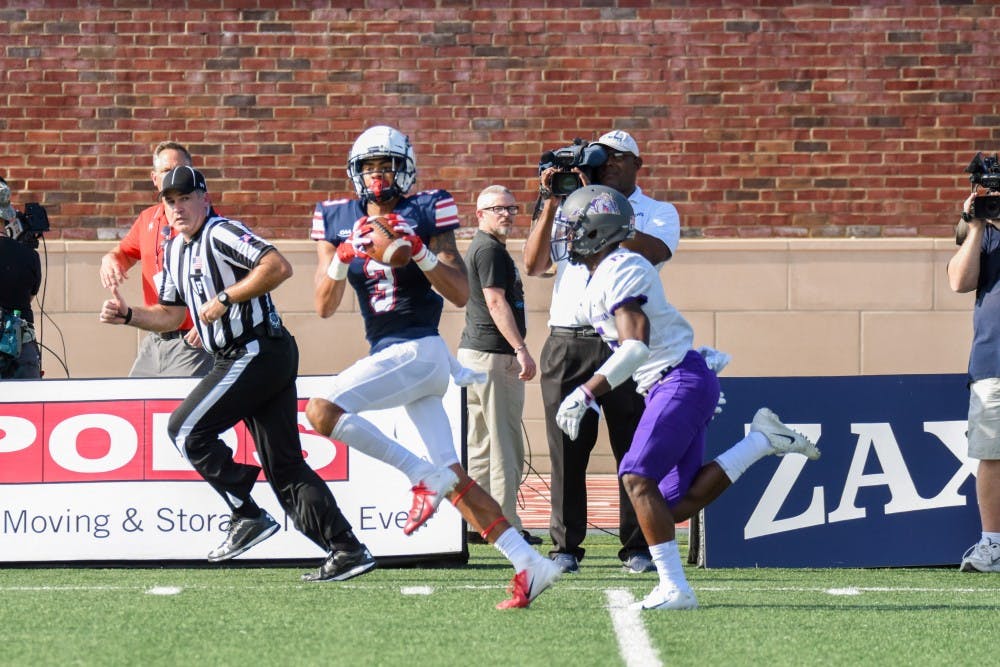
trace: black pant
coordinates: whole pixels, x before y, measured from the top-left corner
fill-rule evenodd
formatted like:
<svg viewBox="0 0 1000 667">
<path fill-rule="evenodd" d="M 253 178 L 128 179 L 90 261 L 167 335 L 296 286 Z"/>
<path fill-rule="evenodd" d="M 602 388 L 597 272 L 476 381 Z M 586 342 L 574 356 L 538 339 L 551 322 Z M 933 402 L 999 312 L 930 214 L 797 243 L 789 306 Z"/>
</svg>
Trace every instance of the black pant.
<svg viewBox="0 0 1000 667">
<path fill-rule="evenodd" d="M 284 511 L 293 519 L 295 527 L 327 552 L 351 527 L 338 506 L 328 486 L 304 460 L 299 438 L 295 381 L 298 367 L 298 348 L 293 338 L 286 331 L 281 338 L 260 337 L 246 344 L 215 355 L 214 366 L 170 417 L 168 428 L 169 436 L 203 478 L 211 484 L 233 511 L 249 498 L 260 467 L 234 462 L 231 451 L 218 436 L 242 420 L 253 437 L 264 472 Z"/>
<path fill-rule="evenodd" d="M 547 339 L 542 349 L 540 382 L 546 418 L 546 429 L 550 455 L 552 502 L 550 524 L 550 534 L 554 543 L 553 553 L 569 553 L 581 559 L 586 551 L 580 546 L 586 536 L 587 519 L 586 469 L 598 436 L 598 414 L 588 411 L 581 424 L 577 440 L 572 440 L 557 426 L 555 418 L 561 401 L 574 389 L 588 380 L 611 354 L 609 347 L 597 335 L 583 336 L 553 332 Z M 636 392 L 636 384 L 631 379 L 597 400 L 607 421 L 611 447 L 617 466 L 629 448 L 644 408 L 644 398 Z M 619 534 L 622 546 L 618 556 L 623 560 L 635 552 L 648 553 L 648 547 L 640 529 L 633 507 L 619 478 Z"/>
</svg>

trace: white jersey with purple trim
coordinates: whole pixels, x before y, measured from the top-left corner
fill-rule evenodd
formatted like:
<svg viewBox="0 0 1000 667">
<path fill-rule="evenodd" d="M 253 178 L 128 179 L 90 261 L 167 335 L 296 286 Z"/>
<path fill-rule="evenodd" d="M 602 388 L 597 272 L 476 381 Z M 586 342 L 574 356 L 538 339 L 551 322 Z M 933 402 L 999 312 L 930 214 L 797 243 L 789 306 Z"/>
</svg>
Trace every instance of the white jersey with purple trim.
<svg viewBox="0 0 1000 667">
<path fill-rule="evenodd" d="M 649 358 L 631 375 L 637 383 L 639 393 L 645 393 L 648 388 L 661 378 L 663 369 L 677 365 L 693 346 L 693 329 L 680 312 L 667 301 L 658 272 L 654 266 L 639 254 L 620 248 L 601 261 L 587 285 L 584 300 L 581 305 L 582 313 L 610 347 L 615 350 L 620 342 L 614 314 L 621 305 L 630 302 L 638 303 L 649 321 Z"/>
<path fill-rule="evenodd" d="M 679 216 L 675 207 L 670 203 L 658 201 L 644 194 L 638 185 L 628 198 L 635 214 L 635 229 L 656 238 L 663 242 L 670 251 L 671 255 L 676 254 L 680 236 Z M 587 269 L 582 265 L 571 265 L 566 258 L 555 262 L 556 275 L 550 307 L 548 326 L 578 326 L 582 323 L 576 321 L 582 288 L 586 281 Z M 557 220 L 563 217 L 561 206 L 556 212 Z M 660 263 L 656 268 L 660 269 L 664 263 Z M 555 224 L 552 235 L 556 234 Z"/>
</svg>

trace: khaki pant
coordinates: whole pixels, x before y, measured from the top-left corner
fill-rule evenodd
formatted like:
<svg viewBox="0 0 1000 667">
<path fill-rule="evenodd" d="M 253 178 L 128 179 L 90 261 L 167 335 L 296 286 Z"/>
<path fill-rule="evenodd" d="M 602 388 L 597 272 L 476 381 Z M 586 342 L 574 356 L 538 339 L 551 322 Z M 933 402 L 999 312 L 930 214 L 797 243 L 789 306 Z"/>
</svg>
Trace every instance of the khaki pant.
<svg viewBox="0 0 1000 667">
<path fill-rule="evenodd" d="M 524 449 L 521 421 L 525 397 L 524 382 L 518 378 L 520 367 L 515 355 L 490 353 L 459 348 L 457 358 L 465 367 L 488 374 L 486 383 L 472 385 L 467 388 L 468 428 L 468 474 L 497 501 L 510 524 L 520 532 L 523 527 L 517 512 L 517 498 L 523 471 Z"/>
</svg>

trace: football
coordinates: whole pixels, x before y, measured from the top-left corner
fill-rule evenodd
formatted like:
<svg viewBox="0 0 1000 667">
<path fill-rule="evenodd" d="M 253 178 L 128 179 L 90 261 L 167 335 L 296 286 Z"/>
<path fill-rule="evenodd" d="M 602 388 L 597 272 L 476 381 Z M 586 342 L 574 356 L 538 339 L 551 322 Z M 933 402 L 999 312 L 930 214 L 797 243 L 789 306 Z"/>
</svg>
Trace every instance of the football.
<svg viewBox="0 0 1000 667">
<path fill-rule="evenodd" d="M 412 258 L 412 247 L 410 241 L 395 231 L 385 218 L 375 218 L 369 218 L 368 223 L 372 228 L 367 237 L 373 242 L 366 247 L 366 253 L 376 261 L 395 268 L 404 267 Z"/>
</svg>

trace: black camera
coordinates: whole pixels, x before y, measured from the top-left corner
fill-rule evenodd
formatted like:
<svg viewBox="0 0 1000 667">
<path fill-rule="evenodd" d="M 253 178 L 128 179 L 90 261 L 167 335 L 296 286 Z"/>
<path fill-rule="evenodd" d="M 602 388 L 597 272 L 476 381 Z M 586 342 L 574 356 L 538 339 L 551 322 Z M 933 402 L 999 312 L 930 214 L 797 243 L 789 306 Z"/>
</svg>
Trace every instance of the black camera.
<svg viewBox="0 0 1000 667">
<path fill-rule="evenodd" d="M 36 202 L 25 203 L 25 212 L 16 211 L 16 220 L 7 223 L 10 236 L 16 240 L 32 247 L 37 247 L 42 234 L 50 230 L 50 225 L 46 209 L 40 204 Z"/>
<path fill-rule="evenodd" d="M 580 188 L 583 184 L 578 174 L 571 170 L 577 167 L 590 181 L 594 181 L 593 172 L 607 161 L 607 153 L 602 146 L 576 138 L 572 145 L 543 153 L 539 163 L 539 175 L 548 168 L 555 167 L 559 170 L 551 179 L 551 192 L 557 196 L 565 196 Z"/>
<path fill-rule="evenodd" d="M 1000 163 L 995 153 L 992 157 L 985 156 L 980 152 L 974 157 L 965 171 L 970 174 L 970 182 L 987 190 L 987 194 L 977 195 L 973 202 L 972 217 L 979 219 L 1000 219 Z"/>
</svg>

